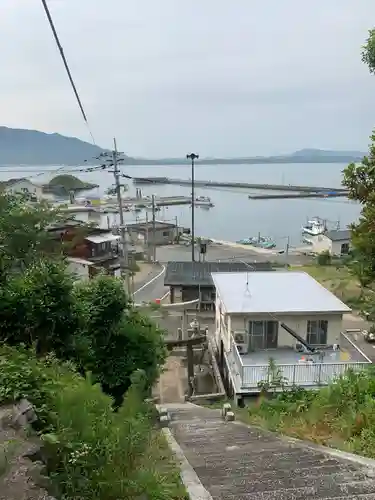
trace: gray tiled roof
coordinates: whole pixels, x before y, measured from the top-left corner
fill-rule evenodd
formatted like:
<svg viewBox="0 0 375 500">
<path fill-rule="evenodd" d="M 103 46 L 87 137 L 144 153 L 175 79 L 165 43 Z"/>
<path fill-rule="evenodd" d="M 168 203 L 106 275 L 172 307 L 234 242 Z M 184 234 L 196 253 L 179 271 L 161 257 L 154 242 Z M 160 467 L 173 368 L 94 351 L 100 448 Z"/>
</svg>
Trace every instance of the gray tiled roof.
<svg viewBox="0 0 375 500">
<path fill-rule="evenodd" d="M 216 272 L 224 273 L 226 272 L 263 271 L 273 271 L 272 266 L 270 262 L 227 262 L 211 262 L 169 261 L 166 267 L 164 282 L 165 286 L 176 286 L 180 285 L 191 286 L 197 285 L 204 286 L 212 286 L 213 284 L 211 273 Z"/>
<path fill-rule="evenodd" d="M 213 273 L 213 279 L 217 292 L 221 299 L 227 313 L 331 313 L 341 313 L 350 312 L 350 308 L 305 272 L 280 271 L 268 273 L 261 272 L 251 273 Z"/>
<path fill-rule="evenodd" d="M 329 231 L 326 233 L 326 237 L 330 239 L 332 241 L 339 241 L 350 240 L 351 237 L 350 230 L 331 230 L 333 231 Z"/>
</svg>

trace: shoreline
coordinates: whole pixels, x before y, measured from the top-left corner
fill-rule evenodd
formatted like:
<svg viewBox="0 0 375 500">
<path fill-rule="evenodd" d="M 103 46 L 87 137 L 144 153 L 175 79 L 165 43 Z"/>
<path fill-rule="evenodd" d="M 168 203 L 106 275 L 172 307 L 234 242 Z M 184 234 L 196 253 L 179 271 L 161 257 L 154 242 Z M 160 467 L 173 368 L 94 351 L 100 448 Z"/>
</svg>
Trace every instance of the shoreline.
<svg viewBox="0 0 375 500">
<path fill-rule="evenodd" d="M 257 253 L 265 255 L 275 255 L 280 254 L 278 253 L 280 252 L 275 249 L 265 249 L 251 245 L 247 245 L 234 242 L 226 241 L 209 238 L 206 239 L 210 239 L 213 243 L 234 248 L 238 248 L 248 250 Z"/>
</svg>

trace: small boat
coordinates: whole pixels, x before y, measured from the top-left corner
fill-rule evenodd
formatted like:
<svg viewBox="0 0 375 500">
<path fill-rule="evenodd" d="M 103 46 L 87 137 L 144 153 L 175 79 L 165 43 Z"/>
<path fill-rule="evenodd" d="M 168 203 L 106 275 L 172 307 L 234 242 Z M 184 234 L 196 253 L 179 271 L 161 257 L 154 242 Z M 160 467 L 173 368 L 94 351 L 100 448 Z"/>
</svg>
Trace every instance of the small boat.
<svg viewBox="0 0 375 500">
<path fill-rule="evenodd" d="M 306 225 L 302 227 L 302 233 L 304 233 L 308 234 L 312 236 L 317 236 L 324 233 L 326 230 L 326 228 L 324 223 L 320 218 L 316 217 L 308 221 Z"/>
<path fill-rule="evenodd" d="M 212 203 L 210 198 L 205 196 L 200 196 L 196 198 L 195 199 L 195 206 L 199 206 L 208 208 L 213 207 L 214 207 L 214 204 Z"/>
<path fill-rule="evenodd" d="M 276 244 L 272 239 L 268 237 L 259 236 L 257 237 L 253 237 L 247 238 L 237 241 L 237 243 L 245 245 L 249 245 L 265 249 L 272 249 L 276 247 Z"/>
</svg>

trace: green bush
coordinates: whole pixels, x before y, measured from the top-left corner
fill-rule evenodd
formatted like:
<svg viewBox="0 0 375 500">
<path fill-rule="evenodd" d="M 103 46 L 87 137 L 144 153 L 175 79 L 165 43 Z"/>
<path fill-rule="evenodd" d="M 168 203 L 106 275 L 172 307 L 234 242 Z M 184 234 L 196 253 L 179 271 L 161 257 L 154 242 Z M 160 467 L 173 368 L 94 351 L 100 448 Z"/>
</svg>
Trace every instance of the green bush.
<svg viewBox="0 0 375 500">
<path fill-rule="evenodd" d="M 374 367 L 360 372 L 349 371 L 328 386 L 317 391 L 307 391 L 297 388 L 282 393 L 268 399 L 261 400 L 260 404 L 248 408 L 248 417 L 251 421 L 259 423 L 271 429 L 309 439 L 322 443 L 337 446 L 373 458 L 375 457 L 375 372 Z"/>
<path fill-rule="evenodd" d="M 324 251 L 320 253 L 319 253 L 317 257 L 317 263 L 322 266 L 326 266 L 331 264 L 332 263 L 332 259 L 331 255 L 329 251 Z"/>
<path fill-rule="evenodd" d="M 122 407 L 116 413 L 112 408 L 112 399 L 103 393 L 99 385 L 93 385 L 89 377 L 83 378 L 68 364 L 62 365 L 54 358 L 37 359 L 31 351 L 2 346 L 0 350 L 0 403 L 7 403 L 23 397 L 29 399 L 35 406 L 41 425 L 40 432 L 44 447 L 44 454 L 47 458 L 47 470 L 59 496 L 67 500 L 120 500 L 134 499 L 144 493 L 149 500 L 178 500 L 184 498 L 185 493 L 180 484 L 178 475 L 170 459 L 165 457 L 165 450 L 161 449 L 161 437 L 152 425 L 152 408 L 144 402 L 146 376 L 141 372 L 136 372 L 131 379 L 132 384 L 127 393 Z"/>
</svg>

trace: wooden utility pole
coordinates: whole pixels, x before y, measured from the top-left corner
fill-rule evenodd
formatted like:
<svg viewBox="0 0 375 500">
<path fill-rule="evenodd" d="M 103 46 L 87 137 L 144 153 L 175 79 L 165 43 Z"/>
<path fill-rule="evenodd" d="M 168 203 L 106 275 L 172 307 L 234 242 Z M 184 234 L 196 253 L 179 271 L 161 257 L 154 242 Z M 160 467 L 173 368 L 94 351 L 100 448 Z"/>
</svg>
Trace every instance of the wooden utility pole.
<svg viewBox="0 0 375 500">
<path fill-rule="evenodd" d="M 155 195 L 152 195 L 152 239 L 153 257 L 153 261 L 155 264 L 156 260 L 156 229 L 155 210 Z"/>
<path fill-rule="evenodd" d="M 148 213 L 146 210 L 146 217 L 145 222 L 146 220 L 145 237 L 145 246 L 147 257 L 147 261 L 150 262 L 151 260 L 150 250 L 149 241 L 149 228 L 148 226 L 149 222 L 148 217 Z"/>
<path fill-rule="evenodd" d="M 117 197 L 119 211 L 120 225 L 120 237 L 121 259 L 120 263 L 121 269 L 121 278 L 125 281 L 127 292 L 130 298 L 132 294 L 129 270 L 129 265 L 128 252 L 126 238 L 126 229 L 125 224 L 121 190 L 120 175 L 118 160 L 119 154 L 117 150 L 117 145 L 115 137 L 114 139 L 114 149 L 112 155 L 114 170 L 113 170 L 115 181 L 115 185 Z"/>
</svg>

